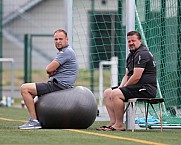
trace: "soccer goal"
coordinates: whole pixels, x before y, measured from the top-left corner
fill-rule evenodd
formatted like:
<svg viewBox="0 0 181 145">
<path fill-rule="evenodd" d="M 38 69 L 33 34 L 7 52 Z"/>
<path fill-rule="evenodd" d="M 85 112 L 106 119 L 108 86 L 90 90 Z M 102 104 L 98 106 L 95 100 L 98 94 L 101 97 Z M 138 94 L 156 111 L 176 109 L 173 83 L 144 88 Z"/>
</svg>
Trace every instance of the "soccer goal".
<svg viewBox="0 0 181 145">
<path fill-rule="evenodd" d="M 126 18 L 129 12 L 126 7 L 127 0 L 104 0 L 106 1 L 98 0 L 99 1 L 91 0 L 82 0 L 73 2 L 72 28 L 72 43 L 75 50 L 78 55 L 79 68 L 89 70 L 90 74 L 86 76 L 90 81 L 90 87 L 98 99 L 102 97 L 100 92 L 100 84 L 102 88 L 111 87 L 112 80 L 103 77 L 103 83 L 99 84 L 99 64 L 106 61 L 110 62 L 112 56 L 117 57 L 117 62 L 118 76 L 116 76 L 119 82 L 120 82 L 125 72 L 125 63 L 127 51 L 126 46 L 126 32 L 128 31 L 127 27 Z M 158 89 L 157 97 L 162 97 L 166 100 L 163 108 L 164 114 L 163 119 L 166 122 L 176 123 L 180 122 L 181 118 L 181 59 L 180 55 L 181 49 L 181 6 L 180 1 L 176 0 L 137 0 L 133 7 L 135 10 L 135 23 L 134 28 L 141 33 L 144 44 L 147 46 L 155 58 L 157 66 L 157 79 L 159 88 Z"/>
<path fill-rule="evenodd" d="M 147 1 L 137 2 L 136 9 L 135 8 L 136 16 L 136 29 L 141 32 L 144 42 L 153 54 L 156 60 L 157 66 L 157 76 L 158 92 L 157 97 L 164 98 L 165 100 L 164 106 L 163 111 L 164 109 L 164 115 L 163 120 L 166 124 L 163 125 L 168 128 L 178 128 L 181 124 L 180 125 L 181 116 L 180 111 L 181 106 L 180 85 L 180 64 L 181 60 L 179 54 L 181 48 L 180 45 L 181 40 L 180 33 L 180 13 L 181 11 L 180 2 L 175 0 L 165 1 L 153 0 L 155 1 Z M 144 10 L 143 8 L 144 5 Z"/>
</svg>

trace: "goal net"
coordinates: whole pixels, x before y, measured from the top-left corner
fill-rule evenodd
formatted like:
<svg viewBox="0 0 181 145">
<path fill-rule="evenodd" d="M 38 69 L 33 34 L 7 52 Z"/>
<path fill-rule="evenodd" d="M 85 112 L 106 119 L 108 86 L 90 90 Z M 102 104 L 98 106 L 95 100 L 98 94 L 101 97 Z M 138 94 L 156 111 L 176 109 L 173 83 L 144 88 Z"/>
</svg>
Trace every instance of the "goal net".
<svg viewBox="0 0 181 145">
<path fill-rule="evenodd" d="M 181 12 L 180 1 L 172 0 L 165 0 L 167 1 L 159 0 L 147 1 L 141 1 L 137 2 L 136 11 L 136 27 L 142 34 L 145 43 L 153 54 L 156 60 L 157 66 L 158 92 L 158 97 L 163 97 L 165 100 L 165 110 L 166 110 L 164 118 L 166 122 L 173 124 L 179 124 L 181 119 L 180 110 L 181 106 L 180 77 L 180 64 L 181 60 L 179 54 L 180 56 L 180 42 L 181 38 L 180 33 L 180 16 Z"/>
<path fill-rule="evenodd" d="M 74 48 L 77 52 L 79 60 L 79 65 L 82 71 L 87 71 L 89 75 L 85 76 L 78 75 L 90 80 L 90 84 L 83 84 L 86 85 L 90 85 L 91 89 L 95 94 L 99 99 L 99 76 L 99 63 L 103 61 L 110 61 L 112 57 L 118 57 L 118 82 L 120 82 L 125 72 L 126 48 L 126 13 L 129 13 L 126 9 L 126 0 L 91 0 L 89 1 L 81 0 L 73 3 L 73 44 Z M 181 58 L 180 54 L 181 50 L 181 0 L 137 0 L 135 12 L 136 20 L 135 28 L 141 33 L 144 42 L 152 53 L 156 61 L 157 67 L 158 92 L 157 97 L 162 97 L 165 99 L 164 108 L 164 115 L 163 119 L 167 122 L 175 123 L 176 124 L 180 122 L 181 118 Z M 104 89 L 111 86 L 110 66 L 105 66 L 103 73 L 103 87 Z"/>
</svg>

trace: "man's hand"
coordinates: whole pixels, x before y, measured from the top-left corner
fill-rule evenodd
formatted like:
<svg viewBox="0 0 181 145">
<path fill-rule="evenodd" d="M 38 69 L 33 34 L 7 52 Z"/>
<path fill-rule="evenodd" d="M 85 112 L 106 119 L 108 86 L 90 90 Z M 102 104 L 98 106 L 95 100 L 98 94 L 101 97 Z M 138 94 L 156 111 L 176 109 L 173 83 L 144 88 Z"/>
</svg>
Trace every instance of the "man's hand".
<svg viewBox="0 0 181 145">
<path fill-rule="evenodd" d="M 47 64 L 46 71 L 49 76 L 50 77 L 56 74 L 57 72 L 57 70 L 60 65 L 57 61 L 53 60 L 48 66 Z"/>
<path fill-rule="evenodd" d="M 57 72 L 57 70 L 53 72 L 47 72 L 48 76 L 50 77 L 56 74 Z"/>
</svg>

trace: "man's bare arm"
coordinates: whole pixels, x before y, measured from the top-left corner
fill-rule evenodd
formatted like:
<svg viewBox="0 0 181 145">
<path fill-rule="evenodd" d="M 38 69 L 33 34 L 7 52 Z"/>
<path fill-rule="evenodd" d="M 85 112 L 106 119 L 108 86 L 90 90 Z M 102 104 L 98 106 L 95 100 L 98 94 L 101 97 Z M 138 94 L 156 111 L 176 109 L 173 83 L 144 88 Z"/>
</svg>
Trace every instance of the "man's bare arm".
<svg viewBox="0 0 181 145">
<path fill-rule="evenodd" d="M 54 60 L 48 65 L 47 64 L 46 71 L 49 76 L 49 77 L 53 75 L 57 72 L 57 69 L 60 65 L 60 63 Z"/>
<path fill-rule="evenodd" d="M 126 71 L 124 77 L 122 79 L 121 83 L 119 87 L 123 87 L 127 81 L 128 77 L 128 69 L 126 67 Z"/>
<path fill-rule="evenodd" d="M 138 82 L 140 79 L 143 73 L 144 69 L 145 68 L 134 68 L 134 73 L 133 74 L 129 79 L 124 85 L 124 86 L 133 85 L 137 83 L 138 83 Z"/>
</svg>

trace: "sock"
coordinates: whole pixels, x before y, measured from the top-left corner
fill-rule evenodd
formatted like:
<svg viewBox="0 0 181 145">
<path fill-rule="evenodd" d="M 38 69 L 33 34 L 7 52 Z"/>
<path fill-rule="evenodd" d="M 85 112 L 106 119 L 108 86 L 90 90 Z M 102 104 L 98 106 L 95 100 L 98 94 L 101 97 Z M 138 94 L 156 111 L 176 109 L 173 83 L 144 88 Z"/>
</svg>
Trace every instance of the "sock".
<svg viewBox="0 0 181 145">
<path fill-rule="evenodd" d="M 38 123 L 39 121 L 36 119 L 34 119 L 32 120 Z"/>
</svg>

